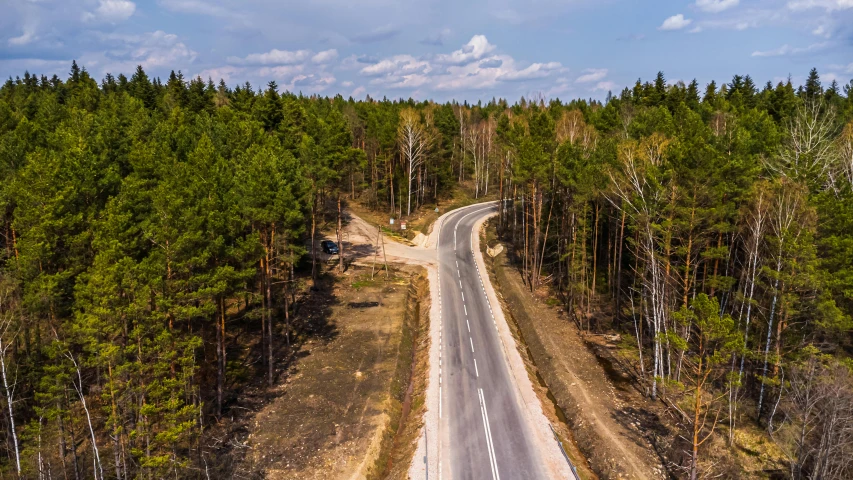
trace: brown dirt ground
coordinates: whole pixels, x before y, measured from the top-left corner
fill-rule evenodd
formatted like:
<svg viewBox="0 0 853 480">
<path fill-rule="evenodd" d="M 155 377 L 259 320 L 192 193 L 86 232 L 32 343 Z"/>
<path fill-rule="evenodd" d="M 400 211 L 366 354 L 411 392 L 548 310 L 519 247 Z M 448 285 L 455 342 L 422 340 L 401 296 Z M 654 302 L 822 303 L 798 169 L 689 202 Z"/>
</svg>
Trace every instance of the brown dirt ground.
<svg viewBox="0 0 853 480">
<path fill-rule="evenodd" d="M 370 269 L 351 267 L 334 285 L 315 311 L 328 310 L 323 320 L 333 334 L 307 341 L 287 375 L 287 381 L 278 387 L 276 398 L 255 415 L 250 424 L 250 432 L 245 447 L 249 449 L 247 459 L 252 471 L 271 479 L 352 479 L 373 476 L 387 430 L 392 421 L 395 388 L 406 387 L 408 382 L 391 381 L 399 378 L 398 366 L 404 344 L 406 311 L 409 286 L 418 268 L 410 267 L 392 271 L 393 275 L 386 281 L 383 275 L 370 280 Z"/>
<path fill-rule="evenodd" d="M 487 257 L 494 283 L 504 304 L 505 311 L 509 312 L 524 339 L 535 367 L 568 422 L 574 442 L 588 461 L 587 476 L 590 469 L 603 478 L 632 478 L 643 479 L 666 478 L 667 473 L 652 443 L 668 437 L 669 433 L 660 420 L 665 411 L 660 405 L 649 401 L 631 386 L 630 379 L 614 367 L 607 348 L 600 348 L 584 340 L 574 323 L 529 293 L 516 269 L 509 264 L 507 253 L 502 253 L 493 260 Z M 494 238 L 494 229 L 490 228 L 490 239 Z M 491 240 L 488 245 L 494 246 L 495 242 Z"/>
</svg>

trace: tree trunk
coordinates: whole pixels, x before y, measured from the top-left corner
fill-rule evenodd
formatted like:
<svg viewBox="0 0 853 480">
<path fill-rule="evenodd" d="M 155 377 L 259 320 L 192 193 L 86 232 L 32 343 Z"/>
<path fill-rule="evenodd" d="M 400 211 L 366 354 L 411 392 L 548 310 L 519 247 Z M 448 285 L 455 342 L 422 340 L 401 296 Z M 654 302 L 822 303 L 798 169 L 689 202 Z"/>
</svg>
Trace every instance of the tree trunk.
<svg viewBox="0 0 853 480">
<path fill-rule="evenodd" d="M 341 196 L 342 195 L 338 194 L 337 199 L 337 239 L 339 250 L 339 272 L 343 273 L 345 265 L 344 263 L 345 251 L 343 242 L 342 221 L 342 205 Z"/>
</svg>

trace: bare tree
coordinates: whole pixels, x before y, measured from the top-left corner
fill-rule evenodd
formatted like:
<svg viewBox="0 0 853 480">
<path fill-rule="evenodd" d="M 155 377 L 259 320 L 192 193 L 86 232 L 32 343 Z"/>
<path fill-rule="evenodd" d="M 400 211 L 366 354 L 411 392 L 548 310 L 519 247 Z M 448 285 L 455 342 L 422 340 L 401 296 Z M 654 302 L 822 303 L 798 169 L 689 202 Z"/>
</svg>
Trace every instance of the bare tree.
<svg viewBox="0 0 853 480">
<path fill-rule="evenodd" d="M 406 108 L 400 114 L 400 121 L 397 132 L 397 137 L 406 167 L 408 187 L 407 196 L 407 217 L 411 212 L 411 186 L 418 168 L 422 165 L 426 158 L 425 154 L 430 141 L 427 130 L 421 122 L 419 113 L 411 108 Z"/>
<path fill-rule="evenodd" d="M 740 293 L 742 299 L 738 316 L 738 326 L 744 324 L 744 345 L 748 343 L 749 328 L 752 317 L 757 276 L 763 262 L 762 255 L 766 229 L 769 221 L 770 192 L 768 182 L 759 182 L 756 186 L 754 196 L 744 215 L 745 221 L 743 237 L 747 263 Z M 737 396 L 744 369 L 745 355 L 741 356 L 738 374 L 735 378 L 736 355 L 732 356 L 732 374 L 729 384 L 729 443 L 733 442 L 734 438 Z"/>
<path fill-rule="evenodd" d="M 798 178 L 805 176 L 813 178 L 819 181 L 824 181 L 828 179 L 834 162 L 833 138 L 836 132 L 834 110 L 819 100 L 807 100 L 799 106 L 796 112 L 787 123 L 787 137 L 778 155 L 766 161 L 768 167 L 783 176 Z"/>
<path fill-rule="evenodd" d="M 780 179 L 774 195 L 772 211 L 770 217 L 770 227 L 772 232 L 773 250 L 774 270 L 771 275 L 773 283 L 771 304 L 768 320 L 768 326 L 763 358 L 762 380 L 757 407 L 759 416 L 761 416 L 765 391 L 769 351 L 773 328 L 784 287 L 782 282 L 783 266 L 787 264 L 796 249 L 796 243 L 810 222 L 809 210 L 806 204 L 807 190 L 802 185 L 786 179 Z"/>
<path fill-rule="evenodd" d="M 662 208 L 661 204 L 666 198 L 667 188 L 656 179 L 656 167 L 660 165 L 668 141 L 662 135 L 639 144 L 631 140 L 621 143 L 618 152 L 618 168 L 610 172 L 613 188 L 612 194 L 608 196 L 608 201 L 616 208 L 627 213 L 635 223 L 639 237 L 638 249 L 644 263 L 643 272 L 635 272 L 642 282 L 642 307 L 646 321 L 652 331 L 653 359 L 651 396 L 656 399 L 658 379 L 666 377 L 664 366 L 664 347 L 661 339 L 666 336 L 669 313 L 667 280 L 664 266 L 659 253 L 661 241 L 656 224 L 660 223 Z"/>
<path fill-rule="evenodd" d="M 781 409 L 783 414 L 778 426 L 770 432 L 773 439 L 789 459 L 791 477 L 795 479 L 809 478 L 827 480 L 852 478 L 853 472 L 853 375 L 849 366 L 820 353 L 815 347 L 807 346 L 802 351 L 804 358 L 790 367 L 789 379 L 784 385 Z"/>
</svg>

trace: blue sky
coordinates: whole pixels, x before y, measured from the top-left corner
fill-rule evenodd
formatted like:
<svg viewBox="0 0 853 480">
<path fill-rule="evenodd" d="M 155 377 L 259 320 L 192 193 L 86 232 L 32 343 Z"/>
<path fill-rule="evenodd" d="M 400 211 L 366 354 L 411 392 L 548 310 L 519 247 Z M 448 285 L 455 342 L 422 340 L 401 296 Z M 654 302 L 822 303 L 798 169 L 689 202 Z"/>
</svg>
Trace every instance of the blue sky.
<svg viewBox="0 0 853 480">
<path fill-rule="evenodd" d="M 24 71 L 66 77 L 73 58 L 100 80 L 106 72 L 130 74 L 140 63 L 150 75 L 164 77 L 173 69 L 234 85 L 248 81 L 257 88 L 274 79 L 282 89 L 311 93 L 398 98 L 486 100 L 496 96 L 514 100 L 523 95 L 568 98 L 604 97 L 609 89 L 616 93 L 639 78 L 650 79 L 661 69 L 670 82 L 696 78 L 703 86 L 712 80 L 729 81 L 734 74 L 750 74 L 758 84 L 789 77 L 800 83 L 813 65 L 818 68 L 825 83 L 835 79 L 845 85 L 853 76 L 853 0 L 666 0 L 644 1 L 608 0 L 423 0 L 419 2 L 384 0 L 323 0 L 307 2 L 283 0 L 0 0 L 0 78 L 22 75 Z"/>
</svg>

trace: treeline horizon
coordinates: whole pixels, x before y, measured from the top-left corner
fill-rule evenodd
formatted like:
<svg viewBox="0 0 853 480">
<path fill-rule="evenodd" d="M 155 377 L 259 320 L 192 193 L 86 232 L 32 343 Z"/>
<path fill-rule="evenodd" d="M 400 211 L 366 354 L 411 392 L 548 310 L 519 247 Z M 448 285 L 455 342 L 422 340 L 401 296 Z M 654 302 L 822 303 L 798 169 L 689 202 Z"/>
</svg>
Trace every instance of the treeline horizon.
<svg viewBox="0 0 853 480">
<path fill-rule="evenodd" d="M 736 433 L 743 424 L 762 429 L 785 456 L 791 478 L 846 478 L 853 455 L 853 384 L 850 373 L 853 279 L 853 84 L 823 86 L 815 69 L 801 87 L 784 81 L 759 88 L 747 74 L 720 84 L 667 84 L 663 73 L 601 101 L 526 99 L 472 104 L 352 99 L 279 93 L 275 81 L 259 91 L 247 83 L 234 88 L 173 73 L 164 81 L 149 78 L 141 66 L 129 77 L 108 75 L 99 83 L 74 62 L 67 79 L 26 74 L 0 86 L 0 373 L 5 441 L 0 446 L 0 470 L 14 476 L 46 478 L 199 478 L 259 473 L 241 463 L 240 449 L 221 439 L 221 427 L 241 390 L 255 378 L 274 386 L 302 342 L 313 334 L 297 313 L 303 294 L 326 269 L 313 260 L 320 228 L 334 228 L 341 241 L 342 213 L 349 201 L 401 218 L 449 197 L 455 189 L 504 201 L 498 223 L 532 291 L 552 291 L 583 330 L 621 332 L 634 352 L 637 376 L 648 396 L 662 399 L 677 412 L 684 439 L 671 446 L 672 474 L 692 477 L 722 473 L 715 456 L 737 447 Z"/>
</svg>

